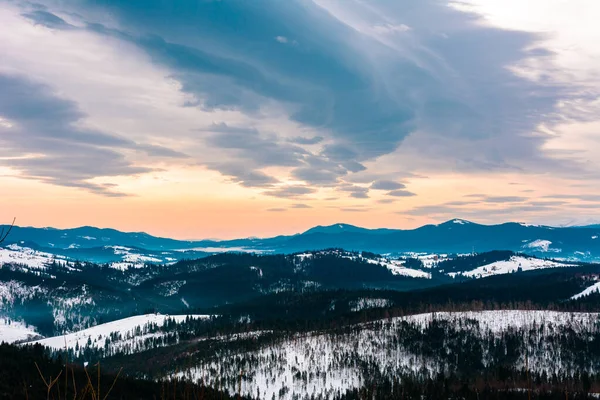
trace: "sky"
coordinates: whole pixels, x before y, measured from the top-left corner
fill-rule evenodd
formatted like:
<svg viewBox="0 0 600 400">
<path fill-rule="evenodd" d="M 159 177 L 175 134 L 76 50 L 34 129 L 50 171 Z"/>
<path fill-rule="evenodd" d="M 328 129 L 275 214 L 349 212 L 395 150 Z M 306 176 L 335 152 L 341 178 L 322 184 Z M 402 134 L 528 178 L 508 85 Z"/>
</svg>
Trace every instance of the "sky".
<svg viewBox="0 0 600 400">
<path fill-rule="evenodd" d="M 600 3 L 596 0 L 177 0 L 126 1 L 122 0 L 0 0 L 0 223 L 17 218 L 17 225 L 67 227 L 91 225 L 186 239 L 247 237 L 295 233 L 313 226 L 343 222 L 368 227 L 410 228 L 457 218 L 488 224 L 511 221 L 560 225 L 600 223 L 600 46 Z"/>
</svg>

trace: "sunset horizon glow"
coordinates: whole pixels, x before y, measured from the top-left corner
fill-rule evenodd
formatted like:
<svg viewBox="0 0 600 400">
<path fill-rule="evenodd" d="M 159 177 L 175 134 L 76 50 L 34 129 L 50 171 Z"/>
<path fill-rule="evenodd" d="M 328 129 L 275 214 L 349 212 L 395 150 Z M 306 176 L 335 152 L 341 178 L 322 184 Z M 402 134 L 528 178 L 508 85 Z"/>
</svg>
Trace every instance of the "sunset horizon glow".
<svg viewBox="0 0 600 400">
<path fill-rule="evenodd" d="M 42 227 L 67 228 L 94 226 L 188 240 L 263 237 L 300 233 L 314 226 L 345 223 L 368 228 L 410 229 L 458 218 L 484 224 L 519 222 L 555 226 L 600 223 L 600 47 L 600 4 L 592 0 L 488 0 L 400 2 L 396 1 L 225 1 L 186 0 L 176 3 L 150 0 L 141 7 L 118 0 L 84 1 L 41 0 L 37 3 L 0 0 L 0 188 L 0 224 Z"/>
</svg>

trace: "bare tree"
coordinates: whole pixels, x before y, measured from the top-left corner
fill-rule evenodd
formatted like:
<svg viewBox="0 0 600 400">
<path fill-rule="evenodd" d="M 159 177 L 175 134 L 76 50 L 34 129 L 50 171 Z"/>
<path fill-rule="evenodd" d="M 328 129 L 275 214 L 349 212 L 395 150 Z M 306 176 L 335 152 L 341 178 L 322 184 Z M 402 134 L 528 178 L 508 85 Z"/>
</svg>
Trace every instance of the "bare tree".
<svg viewBox="0 0 600 400">
<path fill-rule="evenodd" d="M 9 229 L 2 228 L 0 232 L 0 245 L 6 239 L 14 226 L 16 219 L 17 218 L 14 218 L 12 224 L 7 228 Z M 5 231 L 6 230 L 6 233 Z"/>
</svg>

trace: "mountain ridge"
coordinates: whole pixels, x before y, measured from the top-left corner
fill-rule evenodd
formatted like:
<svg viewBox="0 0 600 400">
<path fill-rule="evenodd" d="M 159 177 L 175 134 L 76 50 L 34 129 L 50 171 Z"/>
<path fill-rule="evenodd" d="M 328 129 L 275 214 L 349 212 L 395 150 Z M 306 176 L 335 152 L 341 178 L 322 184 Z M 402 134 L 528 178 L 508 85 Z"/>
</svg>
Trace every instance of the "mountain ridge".
<svg viewBox="0 0 600 400">
<path fill-rule="evenodd" d="M 318 225 L 301 233 L 263 238 L 245 238 L 225 240 L 201 240 L 193 241 L 159 237 L 142 232 L 124 232 L 109 228 L 82 227 L 65 229 L 21 227 L 15 226 L 4 245 L 33 243 L 42 251 L 63 255 L 67 252 L 74 253 L 84 253 L 84 249 L 95 249 L 96 254 L 113 246 L 122 246 L 130 248 L 141 249 L 140 253 L 165 251 L 178 252 L 192 251 L 211 254 L 222 252 L 259 252 L 286 253 L 333 248 L 342 248 L 347 250 L 368 251 L 383 254 L 412 252 L 443 253 L 469 253 L 475 251 L 510 250 L 517 252 L 521 251 L 538 256 L 580 260 L 600 260 L 600 227 L 594 225 L 587 227 L 554 227 L 513 222 L 491 225 L 486 225 L 462 219 L 452 219 L 439 224 L 428 224 L 413 229 L 367 228 L 341 223 L 324 226 Z"/>
</svg>

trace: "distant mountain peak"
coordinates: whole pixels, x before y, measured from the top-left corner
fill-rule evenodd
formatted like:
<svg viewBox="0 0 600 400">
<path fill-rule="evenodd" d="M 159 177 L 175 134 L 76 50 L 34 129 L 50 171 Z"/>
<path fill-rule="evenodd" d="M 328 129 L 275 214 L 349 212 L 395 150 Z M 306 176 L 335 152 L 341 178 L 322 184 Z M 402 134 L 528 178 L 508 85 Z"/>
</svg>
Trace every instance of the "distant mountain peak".
<svg viewBox="0 0 600 400">
<path fill-rule="evenodd" d="M 327 233 L 329 234 L 347 232 L 359 232 L 366 231 L 369 229 L 358 227 L 353 225 L 342 223 L 338 223 L 326 226 L 319 225 L 312 228 L 304 232 L 304 234 L 317 233 Z"/>
<path fill-rule="evenodd" d="M 445 226 L 450 225 L 450 226 L 455 225 L 471 225 L 475 223 L 462 219 L 456 218 L 447 221 L 439 225 L 441 226 Z"/>
</svg>

